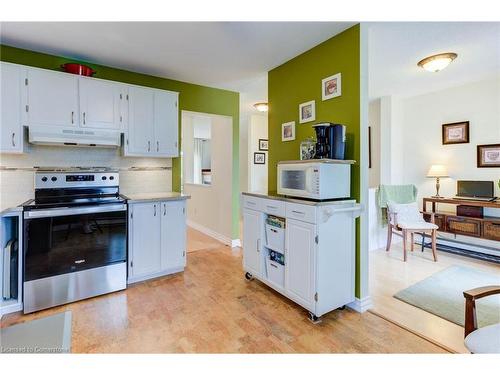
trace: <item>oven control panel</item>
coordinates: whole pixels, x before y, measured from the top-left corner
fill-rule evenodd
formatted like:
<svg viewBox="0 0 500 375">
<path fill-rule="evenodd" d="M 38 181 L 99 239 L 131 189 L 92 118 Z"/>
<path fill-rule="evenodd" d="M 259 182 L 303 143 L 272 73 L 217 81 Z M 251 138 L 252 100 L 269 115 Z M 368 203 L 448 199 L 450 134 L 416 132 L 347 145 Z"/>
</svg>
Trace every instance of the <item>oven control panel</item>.
<svg viewBox="0 0 500 375">
<path fill-rule="evenodd" d="M 43 172 L 35 172 L 35 189 L 56 188 L 87 187 L 111 187 L 119 185 L 119 173 L 115 171 L 111 172 L 95 172 L 97 173 L 90 172 L 86 173 L 78 172 Z"/>
</svg>

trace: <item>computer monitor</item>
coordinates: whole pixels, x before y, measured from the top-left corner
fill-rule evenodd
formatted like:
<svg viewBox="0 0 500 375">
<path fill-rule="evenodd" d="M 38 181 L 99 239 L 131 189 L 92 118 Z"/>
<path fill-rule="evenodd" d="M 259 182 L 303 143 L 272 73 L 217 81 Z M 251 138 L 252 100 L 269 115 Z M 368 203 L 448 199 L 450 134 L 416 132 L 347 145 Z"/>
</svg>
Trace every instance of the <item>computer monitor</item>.
<svg viewBox="0 0 500 375">
<path fill-rule="evenodd" d="M 491 181 L 470 181 L 459 180 L 457 183 L 457 196 L 468 197 L 475 198 L 473 197 L 482 198 L 494 198 L 494 183 Z"/>
</svg>

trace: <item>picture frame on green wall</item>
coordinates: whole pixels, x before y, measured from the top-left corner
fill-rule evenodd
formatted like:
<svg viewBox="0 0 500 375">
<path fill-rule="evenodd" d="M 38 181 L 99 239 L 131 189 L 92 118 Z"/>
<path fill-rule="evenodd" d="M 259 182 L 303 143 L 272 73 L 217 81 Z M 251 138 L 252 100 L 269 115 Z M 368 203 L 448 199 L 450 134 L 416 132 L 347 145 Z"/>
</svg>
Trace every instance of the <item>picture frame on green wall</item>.
<svg viewBox="0 0 500 375">
<path fill-rule="evenodd" d="M 287 141 L 291 141 L 295 140 L 295 120 L 291 122 L 283 123 L 282 126 L 282 140 L 283 142 Z"/>
<path fill-rule="evenodd" d="M 305 123 L 315 121 L 315 101 L 313 100 L 300 104 L 299 107 L 299 123 Z"/>
<path fill-rule="evenodd" d="M 322 99 L 323 101 L 331 99 L 336 97 L 341 96 L 341 73 L 338 73 L 331 76 L 327 77 L 322 80 Z"/>
</svg>

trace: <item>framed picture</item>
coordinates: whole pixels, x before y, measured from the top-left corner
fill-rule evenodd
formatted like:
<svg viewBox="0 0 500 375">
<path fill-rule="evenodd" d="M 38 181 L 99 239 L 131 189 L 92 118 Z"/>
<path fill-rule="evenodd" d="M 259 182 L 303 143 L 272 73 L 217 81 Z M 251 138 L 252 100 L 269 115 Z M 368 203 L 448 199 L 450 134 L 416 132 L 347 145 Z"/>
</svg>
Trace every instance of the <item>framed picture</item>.
<svg viewBox="0 0 500 375">
<path fill-rule="evenodd" d="M 444 124 L 442 126 L 442 145 L 454 144 L 469 143 L 469 121 L 463 121 L 465 122 L 460 122 Z"/>
<path fill-rule="evenodd" d="M 265 164 L 266 154 L 262 152 L 254 152 L 254 164 Z"/>
<path fill-rule="evenodd" d="M 282 141 L 291 141 L 295 140 L 295 122 L 293 121 L 291 122 L 283 123 L 282 126 Z"/>
<path fill-rule="evenodd" d="M 500 167 L 500 144 L 491 144 L 487 145 L 477 145 L 477 168 L 494 167 Z"/>
<path fill-rule="evenodd" d="M 341 96 L 341 72 L 336 74 L 328 77 L 322 80 L 322 100 L 324 101 L 336 97 Z"/>
<path fill-rule="evenodd" d="M 315 121 L 315 102 L 313 99 L 312 101 L 306 102 L 299 105 L 299 123 L 305 123 L 313 121 Z"/>
<path fill-rule="evenodd" d="M 259 151 L 268 151 L 268 139 L 259 139 Z"/>
</svg>

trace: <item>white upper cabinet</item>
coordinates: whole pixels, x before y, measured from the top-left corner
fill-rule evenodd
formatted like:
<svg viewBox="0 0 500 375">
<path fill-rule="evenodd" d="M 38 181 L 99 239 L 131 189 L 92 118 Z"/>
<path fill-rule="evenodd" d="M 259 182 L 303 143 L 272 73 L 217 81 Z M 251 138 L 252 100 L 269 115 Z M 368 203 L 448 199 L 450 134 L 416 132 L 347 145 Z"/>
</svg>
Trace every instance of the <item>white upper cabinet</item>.
<svg viewBox="0 0 500 375">
<path fill-rule="evenodd" d="M 38 69 L 28 69 L 28 95 L 26 108 L 28 123 L 31 126 L 61 126 L 74 127 L 78 126 L 79 121 L 78 84 L 78 76 L 69 74 Z"/>
<path fill-rule="evenodd" d="M 129 86 L 129 107 L 128 128 L 124 156 L 168 157 L 178 157 L 178 93 L 162 90 L 152 89 L 134 86 Z"/>
<path fill-rule="evenodd" d="M 156 151 L 159 155 L 167 157 L 178 157 L 178 94 L 179 93 L 159 90 L 155 90 L 154 103 L 155 116 L 154 119 L 154 126 L 155 142 Z"/>
<path fill-rule="evenodd" d="M 151 155 L 153 149 L 154 129 L 154 91 L 146 88 L 131 86 L 129 89 L 129 107 L 128 134 L 126 138 L 125 153 L 126 156 L 147 156 Z"/>
<path fill-rule="evenodd" d="M 1 63 L 0 68 L 0 84 L 1 88 L 0 101 L 1 114 L 0 119 L 0 152 L 19 153 L 23 153 L 23 136 L 22 113 L 22 89 L 25 83 L 25 78 L 26 70 L 19 66 L 5 63 Z"/>
<path fill-rule="evenodd" d="M 79 83 L 80 122 L 81 127 L 104 129 L 119 130 L 123 118 L 121 114 L 121 100 L 123 100 L 123 93 L 119 84 L 109 81 L 81 77 Z"/>
</svg>

